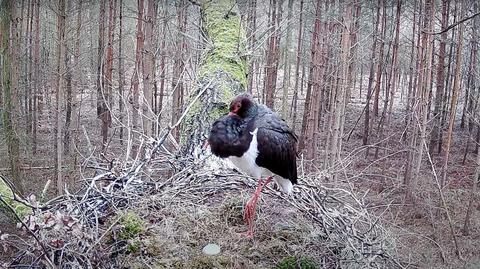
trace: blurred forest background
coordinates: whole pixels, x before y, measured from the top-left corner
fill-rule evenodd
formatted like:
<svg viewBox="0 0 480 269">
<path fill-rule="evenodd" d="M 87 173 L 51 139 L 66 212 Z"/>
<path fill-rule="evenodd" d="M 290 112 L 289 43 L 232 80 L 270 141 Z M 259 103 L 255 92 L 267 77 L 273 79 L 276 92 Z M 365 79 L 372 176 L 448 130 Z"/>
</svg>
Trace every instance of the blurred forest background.
<svg viewBox="0 0 480 269">
<path fill-rule="evenodd" d="M 478 187 L 480 170 L 479 66 L 480 4 L 477 0 L 377 0 L 363 1 L 309 0 L 167 1 L 145 0 L 29 0 L 13 1 L 1 0 L 0 12 L 1 68 L 0 113 L 0 172 L 24 198 L 34 194 L 37 200 L 46 201 L 74 193 L 83 186 L 85 178 L 143 160 L 145 145 L 162 136 L 164 130 L 170 128 L 162 149 L 181 159 L 195 151 L 185 150 L 185 144 L 200 147 L 207 137 L 190 139 L 187 133 L 191 128 L 181 115 L 201 91 L 205 74 L 222 68 L 238 82 L 237 89 L 251 93 L 258 102 L 266 104 L 282 116 L 299 136 L 299 179 L 313 176 L 316 183 L 357 192 L 366 209 L 393 234 L 399 267 L 457 266 L 480 267 L 480 228 Z M 224 18 L 234 18 L 236 23 L 219 26 L 207 19 L 209 7 L 224 6 Z M 7 231 L 14 233 L 14 222 L 0 216 L 0 221 Z M 234 43 L 216 42 L 209 38 L 216 33 Z M 225 57 L 224 61 L 212 61 L 212 51 Z M 170 171 L 159 169 L 158 175 L 172 175 Z M 202 112 L 187 117 L 206 117 Z M 205 119 L 204 125 L 208 128 L 211 121 Z"/>
</svg>

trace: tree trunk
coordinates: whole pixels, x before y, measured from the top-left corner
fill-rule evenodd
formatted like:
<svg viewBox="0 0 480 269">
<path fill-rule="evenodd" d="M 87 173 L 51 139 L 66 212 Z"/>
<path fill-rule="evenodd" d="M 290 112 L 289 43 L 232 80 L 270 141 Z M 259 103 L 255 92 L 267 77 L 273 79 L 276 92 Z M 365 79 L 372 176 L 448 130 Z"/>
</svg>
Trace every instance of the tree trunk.
<svg viewBox="0 0 480 269">
<path fill-rule="evenodd" d="M 457 49 L 455 59 L 455 74 L 453 88 L 452 98 L 451 103 L 449 124 L 447 134 L 445 153 L 444 161 L 443 165 L 441 181 L 441 187 L 445 186 L 447 178 L 448 168 L 448 164 L 451 146 L 452 142 L 453 128 L 455 120 L 457 104 L 458 94 L 460 90 L 461 78 L 461 70 L 463 43 L 463 38 L 464 24 L 460 24 L 457 39 Z M 460 18 L 463 18 L 465 9 L 464 4 L 461 4 Z"/>
<path fill-rule="evenodd" d="M 176 38 L 176 51 L 174 63 L 172 90 L 173 90 L 172 117 L 172 124 L 176 122 L 180 117 L 182 111 L 183 103 L 182 101 L 184 93 L 184 86 L 183 77 L 185 66 L 186 42 L 185 38 L 187 10 L 187 4 L 185 0 L 180 0 L 177 4 L 177 17 L 178 29 L 179 33 Z M 180 127 L 173 129 L 173 134 L 178 142 L 180 138 Z"/>
<path fill-rule="evenodd" d="M 148 4 L 145 25 L 145 44 L 142 63 L 143 63 L 143 76 L 144 96 L 142 113 L 143 129 L 144 134 L 148 136 L 152 136 L 152 123 L 157 121 L 154 112 L 154 105 L 152 92 L 155 87 L 155 66 L 154 29 L 157 7 L 157 1 L 153 0 L 148 0 Z"/>
<path fill-rule="evenodd" d="M 306 158 L 311 159 L 315 158 L 316 148 L 315 133 L 318 129 L 319 109 L 322 86 L 321 81 L 323 77 L 324 65 L 322 65 L 322 55 L 323 57 L 322 45 L 320 41 L 320 35 L 322 31 L 321 10 L 321 0 L 317 1 L 317 2 L 315 19 L 311 42 L 311 59 L 309 71 L 310 74 L 307 88 L 307 92 L 302 127 L 302 136 L 300 142 L 300 148 L 301 150 L 305 149 Z"/>
<path fill-rule="evenodd" d="M 284 59 L 284 72 L 283 83 L 282 88 L 283 86 L 282 103 L 282 116 L 285 120 L 287 118 L 288 106 L 287 108 L 288 100 L 288 94 L 290 90 L 290 75 L 291 71 L 290 56 L 290 47 L 292 31 L 292 22 L 293 4 L 294 0 L 288 0 L 288 4 L 287 27 L 287 34 L 285 42 Z"/>
<path fill-rule="evenodd" d="M 445 68 L 445 53 L 447 37 L 447 31 L 441 34 L 439 47 L 437 68 L 436 73 L 436 90 L 434 107 L 432 128 L 431 137 L 429 145 L 429 154 L 432 155 L 436 146 L 437 146 L 439 140 L 440 124 L 440 118 L 441 106 L 444 94 L 445 78 L 444 72 Z M 449 0 L 442 0 L 442 11 L 441 28 L 442 30 L 447 27 L 448 19 L 447 8 Z"/>
<path fill-rule="evenodd" d="M 65 56 L 66 39 L 65 41 L 65 0 L 58 0 L 57 27 L 57 38 L 56 57 L 55 84 L 54 82 L 56 100 L 55 104 L 56 132 L 56 164 L 57 178 L 56 182 L 57 188 L 57 194 L 61 195 L 64 191 L 63 173 L 62 169 L 63 159 L 63 153 L 62 132 L 63 128 L 62 123 L 62 107 L 64 87 L 64 80 L 63 76 L 64 68 L 61 63 L 64 63 L 63 57 Z"/>
<path fill-rule="evenodd" d="M 39 10 L 40 4 L 40 0 L 35 0 L 35 30 L 34 53 L 34 72 L 33 95 L 33 114 L 32 125 L 33 123 L 32 130 L 32 150 L 33 154 L 36 154 L 37 146 L 37 135 L 38 117 L 37 113 L 38 107 L 38 95 L 40 91 L 40 84 L 39 82 L 40 78 L 39 74 L 40 68 L 40 8 Z"/>
<path fill-rule="evenodd" d="M 162 38 L 160 52 L 161 53 L 160 60 L 160 78 L 159 97 L 158 104 L 159 104 L 158 111 L 159 115 L 158 116 L 160 120 L 161 116 L 161 115 L 163 111 L 163 100 L 166 90 L 165 86 L 166 74 L 166 68 L 167 70 L 166 61 L 167 51 L 166 40 L 167 36 L 168 6 L 167 1 L 164 1 L 163 10 L 163 19 L 162 34 Z"/>
<path fill-rule="evenodd" d="M 104 151 L 108 143 L 108 130 L 111 125 L 111 117 L 112 95 L 113 64 L 113 50 L 114 32 L 115 20 L 116 0 L 109 0 L 108 30 L 107 35 L 107 40 L 105 61 L 103 67 L 103 85 L 102 100 L 101 104 L 102 108 L 102 112 L 100 116 L 102 123 L 101 131 L 102 133 L 102 148 Z"/>
<path fill-rule="evenodd" d="M 119 83 L 118 81 L 119 93 L 119 98 L 118 102 L 119 108 L 119 115 L 120 127 L 119 134 L 120 144 L 123 145 L 124 127 L 123 119 L 124 115 L 124 87 L 125 83 L 124 66 L 123 45 L 122 47 L 123 41 L 123 0 L 119 0 L 119 23 L 118 46 L 118 55 L 119 53 L 118 62 L 118 75 Z"/>
<path fill-rule="evenodd" d="M 106 129 L 106 113 L 107 113 L 105 105 L 106 92 L 105 89 L 105 78 L 104 76 L 105 72 L 103 63 L 104 61 L 104 51 L 105 43 L 104 45 L 105 27 L 105 0 L 100 0 L 99 23 L 98 49 L 97 62 L 97 80 L 96 84 L 97 90 L 97 115 L 100 119 L 102 123 L 101 122 L 102 145 L 102 151 L 106 145 L 106 134 L 108 131 L 108 126 Z"/>
<path fill-rule="evenodd" d="M 384 64 L 383 62 L 385 42 L 384 42 L 386 34 L 386 6 L 384 2 L 381 6 L 382 6 L 382 20 L 380 33 L 381 32 L 379 52 L 379 56 L 377 64 L 376 77 L 376 82 L 374 92 L 373 115 L 374 117 L 378 117 L 379 113 L 379 98 L 380 88 L 382 81 L 383 66 Z"/>
<path fill-rule="evenodd" d="M 247 21 L 247 27 L 246 32 L 248 43 L 248 47 L 249 53 L 253 54 L 255 49 L 256 43 L 256 20 L 257 14 L 256 16 L 257 0 L 249 0 L 248 8 Z M 249 68 L 247 77 L 248 81 L 247 91 L 251 94 L 253 91 L 255 72 L 256 61 L 255 56 L 250 56 L 249 63 Z"/>
<path fill-rule="evenodd" d="M 140 96 L 139 87 L 139 73 L 141 69 L 141 65 L 143 46 L 144 42 L 143 25 L 144 0 L 137 0 L 138 13 L 137 14 L 136 38 L 135 59 L 135 66 L 131 82 L 132 86 L 131 100 L 132 108 L 132 125 L 134 131 L 140 131 L 139 124 L 139 111 L 140 107 L 139 102 L 139 94 Z M 133 155 L 137 155 L 137 147 L 133 144 Z M 133 137 L 135 140 L 135 132 Z"/>
<path fill-rule="evenodd" d="M 265 104 L 270 108 L 274 107 L 275 96 L 277 75 L 278 71 L 279 57 L 279 46 L 281 33 L 280 32 L 280 24 L 282 16 L 282 8 L 283 0 L 271 0 L 270 3 L 271 11 L 270 22 L 270 26 L 271 32 L 268 40 L 267 59 L 265 71 L 265 81 L 264 86 L 265 100 Z"/>
<path fill-rule="evenodd" d="M 0 1 L 0 31 L 2 36 L 0 46 L 0 57 L 2 69 L 2 83 L 3 123 L 3 127 L 9 162 L 13 183 L 16 189 L 20 194 L 24 193 L 24 189 L 20 167 L 20 156 L 18 132 L 18 119 L 19 115 L 18 96 L 19 91 L 18 84 L 18 48 L 19 44 L 18 20 L 15 19 L 15 10 L 13 1 Z"/>
<path fill-rule="evenodd" d="M 380 19 L 380 14 L 381 0 L 379 0 L 377 4 L 376 14 L 376 18 L 374 24 L 374 29 L 373 39 L 374 37 L 372 48 L 372 53 L 370 66 L 368 83 L 367 90 L 366 104 L 365 115 L 364 128 L 362 144 L 365 146 L 368 144 L 368 140 L 370 131 L 370 100 L 372 96 L 372 88 L 374 76 L 374 69 L 376 57 L 376 51 L 378 36 L 378 30 Z M 367 148 L 366 153 L 367 158 L 368 156 L 369 152 Z"/>
<path fill-rule="evenodd" d="M 297 109 L 298 97 L 298 93 L 300 74 L 300 70 L 302 51 L 302 42 L 303 26 L 304 28 L 303 21 L 303 12 L 304 0 L 301 0 L 299 14 L 300 12 L 299 19 L 299 24 L 297 44 L 296 66 L 295 67 L 295 78 L 294 91 L 292 103 L 293 103 L 290 114 L 292 114 L 292 110 L 293 112 L 292 123 L 292 129 L 295 133 L 297 122 L 296 124 L 297 118 Z"/>
<path fill-rule="evenodd" d="M 245 91 L 247 83 L 247 65 L 241 54 L 237 49 L 239 43 L 246 38 L 242 35 L 243 31 L 239 31 L 240 21 L 234 0 L 222 0 L 217 1 L 215 5 L 211 5 L 207 2 L 201 6 L 204 31 L 206 36 L 213 45 L 199 69 L 199 85 L 195 95 L 203 93 L 197 103 L 193 105 L 192 109 L 187 115 L 182 130 L 183 151 L 190 153 L 198 152 L 200 147 L 208 136 L 212 123 L 220 116 L 228 112 L 228 106 L 233 96 L 237 94 Z"/>
</svg>

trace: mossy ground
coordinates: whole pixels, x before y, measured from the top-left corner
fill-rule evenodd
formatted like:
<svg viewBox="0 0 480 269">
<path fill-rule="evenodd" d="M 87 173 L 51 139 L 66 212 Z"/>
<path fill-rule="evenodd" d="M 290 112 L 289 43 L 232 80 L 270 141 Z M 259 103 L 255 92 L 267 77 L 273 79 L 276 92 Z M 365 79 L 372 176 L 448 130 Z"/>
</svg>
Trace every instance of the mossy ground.
<svg viewBox="0 0 480 269">
<path fill-rule="evenodd" d="M 148 203 L 156 203 L 162 210 L 149 211 L 148 205 L 135 211 L 142 212 L 142 218 L 150 221 L 148 232 L 149 236 L 141 240 L 139 250 L 135 253 L 127 254 L 123 259 L 127 267 L 135 268 L 135 264 L 147 263 L 153 268 L 282 268 L 288 269 L 293 267 L 279 267 L 286 258 L 299 257 L 296 262 L 304 265 L 304 269 L 322 268 L 309 266 L 315 264 L 329 255 L 325 248 L 316 224 L 307 219 L 299 212 L 287 204 L 282 200 L 270 195 L 263 195 L 257 209 L 256 227 L 254 239 L 245 238 L 244 232 L 248 229 L 243 219 L 243 208 L 251 193 L 247 190 L 242 192 L 235 191 L 217 194 L 199 204 L 195 204 L 184 199 L 174 199 L 164 202 L 165 197 L 150 197 Z M 221 246 L 221 254 L 214 256 L 207 256 L 202 253 L 202 248 L 209 243 L 215 243 Z M 304 253 L 309 253 L 309 258 L 303 258 Z"/>
</svg>

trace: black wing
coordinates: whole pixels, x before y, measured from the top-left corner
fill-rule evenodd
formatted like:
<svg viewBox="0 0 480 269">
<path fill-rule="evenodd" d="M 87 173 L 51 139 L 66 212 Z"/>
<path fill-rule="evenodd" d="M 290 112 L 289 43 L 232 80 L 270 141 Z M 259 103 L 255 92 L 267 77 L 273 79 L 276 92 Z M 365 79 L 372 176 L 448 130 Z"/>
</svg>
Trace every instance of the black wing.
<svg viewBox="0 0 480 269">
<path fill-rule="evenodd" d="M 297 140 L 295 135 L 284 121 L 279 118 L 272 112 L 265 111 L 267 113 L 259 113 L 254 128 L 258 128 L 257 137 L 259 154 L 256 160 L 257 165 L 268 169 L 272 172 L 282 177 L 290 180 L 293 184 L 297 184 L 297 171 L 296 156 Z"/>
</svg>

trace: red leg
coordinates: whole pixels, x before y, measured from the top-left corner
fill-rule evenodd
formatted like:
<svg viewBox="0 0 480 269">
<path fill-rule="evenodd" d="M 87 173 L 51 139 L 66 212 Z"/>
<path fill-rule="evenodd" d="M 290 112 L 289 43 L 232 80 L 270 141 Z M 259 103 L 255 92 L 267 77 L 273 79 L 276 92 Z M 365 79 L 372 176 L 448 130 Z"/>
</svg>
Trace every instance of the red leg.
<svg viewBox="0 0 480 269">
<path fill-rule="evenodd" d="M 254 221 L 255 217 L 256 205 L 261 194 L 263 187 L 267 185 L 272 179 L 272 177 L 268 177 L 264 183 L 262 179 L 261 178 L 258 182 L 258 183 L 257 187 L 253 196 L 247 203 L 245 207 L 244 215 L 244 219 L 246 222 L 248 226 L 248 230 L 246 234 L 247 237 L 253 237 L 254 231 Z"/>
</svg>

